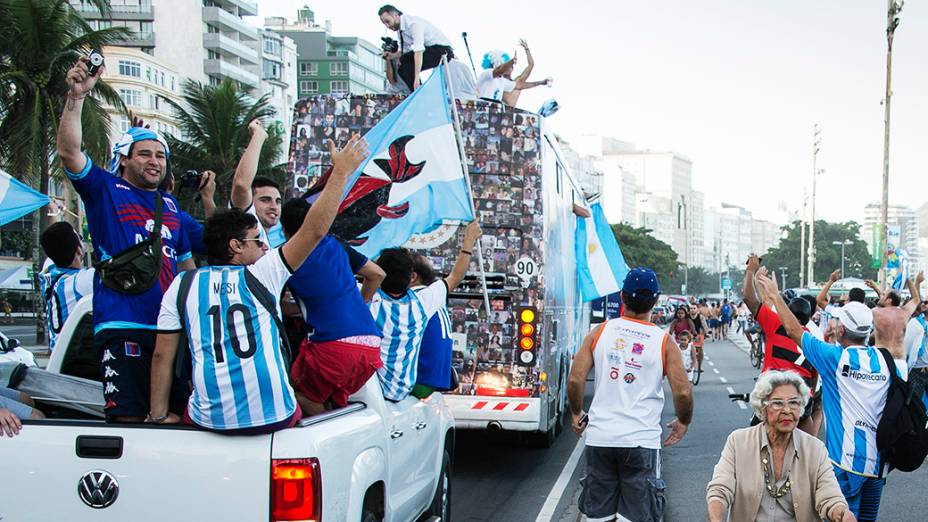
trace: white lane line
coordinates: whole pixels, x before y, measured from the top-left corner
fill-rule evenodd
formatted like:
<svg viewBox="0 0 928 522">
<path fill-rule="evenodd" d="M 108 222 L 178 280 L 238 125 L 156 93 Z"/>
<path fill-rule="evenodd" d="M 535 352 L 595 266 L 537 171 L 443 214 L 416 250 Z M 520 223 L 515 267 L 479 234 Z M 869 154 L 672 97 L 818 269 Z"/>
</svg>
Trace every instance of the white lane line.
<svg viewBox="0 0 928 522">
<path fill-rule="evenodd" d="M 729 393 L 730 394 L 735 394 L 733 387 L 729 386 L 728 385 L 727 390 Z"/>
<path fill-rule="evenodd" d="M 728 383 L 727 379 L 724 377 L 720 377 L 720 381 L 724 384 Z"/>
<path fill-rule="evenodd" d="M 578 464 L 583 452 L 584 446 L 584 439 L 580 438 L 548 495 L 535 521 L 536 522 L 550 522 L 553 518 L 559 502 L 563 495 Z"/>
<path fill-rule="evenodd" d="M 737 403 L 740 409 L 744 410 L 748 409 L 747 408 L 746 404 L 742 401 L 737 401 Z"/>
<path fill-rule="evenodd" d="M 714 363 L 715 362 L 708 361 L 709 366 L 715 366 Z"/>
<path fill-rule="evenodd" d="M 721 372 L 716 368 L 712 368 L 712 369 L 715 374 L 719 374 Z"/>
</svg>

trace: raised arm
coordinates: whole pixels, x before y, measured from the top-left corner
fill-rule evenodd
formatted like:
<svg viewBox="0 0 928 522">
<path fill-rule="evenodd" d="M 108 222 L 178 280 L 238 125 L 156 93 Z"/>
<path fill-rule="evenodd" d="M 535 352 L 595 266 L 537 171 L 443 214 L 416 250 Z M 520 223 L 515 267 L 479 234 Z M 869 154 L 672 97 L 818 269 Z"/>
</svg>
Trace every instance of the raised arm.
<svg viewBox="0 0 928 522">
<path fill-rule="evenodd" d="M 463 279 L 466 274 L 471 256 L 475 245 L 482 232 L 478 222 L 476 220 L 468 224 L 465 230 L 461 250 L 457 258 L 450 274 L 444 279 L 448 288 L 449 292 L 456 288 Z"/>
<path fill-rule="evenodd" d="M 756 315 L 760 305 L 760 301 L 757 295 L 754 285 L 754 278 L 760 263 L 760 259 L 755 254 L 751 254 L 746 262 L 746 266 L 742 289 L 743 301 L 750 311 L 752 315 Z"/>
<path fill-rule="evenodd" d="M 867 279 L 869 280 L 865 280 L 865 285 L 875 292 L 876 292 L 877 296 L 877 303 L 883 299 L 883 293 L 878 284 L 875 281 Z"/>
<path fill-rule="evenodd" d="M 788 337 L 798 345 L 802 346 L 802 338 L 804 331 L 798 320 L 792 313 L 780 294 L 774 274 L 758 273 L 756 279 L 757 283 L 765 294 L 773 301 L 774 306 L 786 332 Z"/>
<path fill-rule="evenodd" d="M 299 268 L 317 245 L 328 232 L 341 202 L 347 180 L 368 155 L 367 144 L 357 133 L 348 142 L 342 150 L 336 152 L 334 143 L 330 139 L 328 144 L 333 166 L 330 177 L 318 200 L 312 205 L 300 228 L 281 248 L 284 259 L 289 263 L 291 269 L 295 270 Z"/>
<path fill-rule="evenodd" d="M 914 314 L 916 308 L 921 301 L 920 290 L 919 288 L 924 280 L 924 274 L 921 270 L 917 275 L 914 281 L 911 279 L 907 279 L 907 286 L 909 290 L 911 298 L 902 308 L 910 315 Z"/>
<path fill-rule="evenodd" d="M 252 203 L 252 191 L 251 186 L 257 172 L 261 149 L 268 135 L 258 119 L 249 122 L 248 128 L 251 135 L 250 140 L 238 164 L 233 177 L 230 198 L 232 207 L 246 210 Z"/>
<path fill-rule="evenodd" d="M 534 67 L 534 60 L 526 41 L 523 39 L 519 41 L 519 45 L 523 48 L 526 54 L 526 59 L 527 63 L 526 67 L 520 75 L 518 75 L 516 79 L 517 83 L 520 81 L 524 82 L 527 81 Z"/>
<path fill-rule="evenodd" d="M 65 168 L 70 172 L 77 173 L 81 172 L 86 166 L 86 159 L 82 151 L 82 137 L 81 116 L 84 99 L 90 93 L 105 70 L 105 67 L 101 67 L 96 76 L 90 76 L 88 68 L 89 59 L 82 56 L 66 74 L 66 82 L 68 86 L 67 98 L 57 131 L 57 154 Z"/>
<path fill-rule="evenodd" d="M 828 280 L 816 298 L 816 303 L 819 308 L 824 310 L 829 301 L 829 292 L 834 283 L 838 280 L 841 274 L 841 270 L 835 270 L 830 275 Z"/>
<path fill-rule="evenodd" d="M 208 219 L 215 213 L 216 207 L 214 199 L 216 184 L 216 174 L 212 171 L 207 170 L 202 173 L 201 184 L 198 190 L 203 208 L 205 217 Z"/>
</svg>

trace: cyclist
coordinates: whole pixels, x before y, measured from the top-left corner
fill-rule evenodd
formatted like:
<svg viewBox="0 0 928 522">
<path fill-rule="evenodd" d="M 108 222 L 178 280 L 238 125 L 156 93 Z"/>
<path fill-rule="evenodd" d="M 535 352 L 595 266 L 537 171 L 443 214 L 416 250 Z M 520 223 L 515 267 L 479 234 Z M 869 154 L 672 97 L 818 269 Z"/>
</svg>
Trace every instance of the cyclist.
<svg viewBox="0 0 928 522">
<path fill-rule="evenodd" d="M 675 309 L 674 318 L 668 328 L 668 333 L 675 336 L 687 331 L 695 335 L 695 326 L 692 320 L 688 316 L 686 306 L 680 306 Z"/>
<path fill-rule="evenodd" d="M 697 305 L 691 304 L 689 307 L 689 316 L 695 327 L 693 339 L 693 346 L 697 356 L 697 371 L 702 371 L 704 344 L 706 333 L 705 323 Z"/>
</svg>

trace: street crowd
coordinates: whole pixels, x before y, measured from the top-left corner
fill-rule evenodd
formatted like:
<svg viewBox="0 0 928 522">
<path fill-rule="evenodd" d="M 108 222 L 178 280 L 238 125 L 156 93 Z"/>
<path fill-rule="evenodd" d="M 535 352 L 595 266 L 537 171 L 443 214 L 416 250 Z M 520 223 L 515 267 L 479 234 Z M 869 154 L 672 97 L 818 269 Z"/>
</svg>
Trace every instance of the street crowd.
<svg viewBox="0 0 928 522">
<path fill-rule="evenodd" d="M 753 254 L 747 259 L 741 304 L 696 302 L 678 307 L 666 331 L 650 321 L 661 289 L 654 272 L 643 267 L 630 271 L 622 287 L 622 316 L 605 322 L 586 337 L 575 358 L 567 388 L 575 432 L 585 435 L 587 469 L 578 506 L 590 521 L 627 520 L 656 521 L 662 519 L 665 500 L 660 458 L 664 379 L 670 384 L 676 417 L 662 446 L 674 445 L 684 437 L 693 417 L 693 396 L 686 372 L 700 371 L 704 338 L 725 339 L 733 319 L 738 320 L 738 331 L 753 341 L 761 330 L 765 338 L 762 370 L 748 399 L 755 413 L 751 426 L 730 433 L 705 492 L 709 521 L 782 520 L 877 521 L 886 475 L 893 470 L 912 471 L 920 467 L 928 450 L 925 385 L 928 377 L 928 301 L 922 301 L 919 292 L 923 274 L 907 281 L 908 299 L 897 290 L 882 291 L 874 281 L 866 283 L 878 296 L 869 302 L 863 289 L 854 289 L 842 297 L 829 294 L 841 271 L 835 270 L 817 296 L 800 296 L 779 290 L 776 279 Z M 588 412 L 582 411 L 585 380 L 591 370 L 595 375 L 595 393 Z"/>
</svg>

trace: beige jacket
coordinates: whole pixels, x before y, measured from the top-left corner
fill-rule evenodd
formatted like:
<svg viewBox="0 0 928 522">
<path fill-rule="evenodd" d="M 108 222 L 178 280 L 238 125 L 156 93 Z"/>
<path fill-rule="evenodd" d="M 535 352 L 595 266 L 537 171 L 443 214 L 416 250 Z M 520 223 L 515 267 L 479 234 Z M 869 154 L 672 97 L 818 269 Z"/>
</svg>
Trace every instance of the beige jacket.
<svg viewBox="0 0 928 522">
<path fill-rule="evenodd" d="M 736 522 L 753 521 L 757 515 L 765 486 L 760 454 L 762 445 L 764 425 L 760 424 L 753 427 L 736 430 L 729 435 L 719 461 L 714 469 L 713 476 L 707 487 L 707 504 L 715 498 L 730 509 L 728 521 Z M 836 505 L 846 503 L 838 484 L 824 443 L 798 429 L 792 433 L 796 450 L 792 455 L 788 450 L 785 458 L 792 458 L 790 476 L 795 515 L 798 522 L 824 520 L 829 510 Z"/>
</svg>

